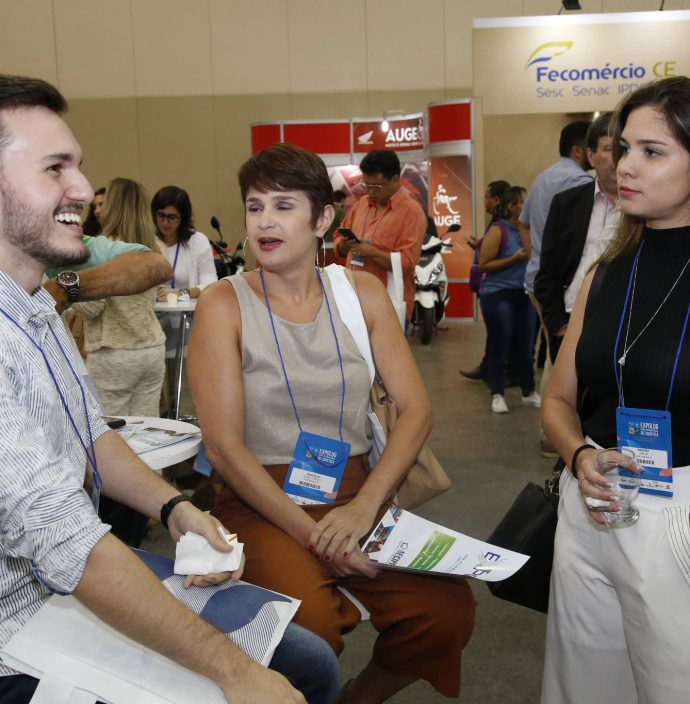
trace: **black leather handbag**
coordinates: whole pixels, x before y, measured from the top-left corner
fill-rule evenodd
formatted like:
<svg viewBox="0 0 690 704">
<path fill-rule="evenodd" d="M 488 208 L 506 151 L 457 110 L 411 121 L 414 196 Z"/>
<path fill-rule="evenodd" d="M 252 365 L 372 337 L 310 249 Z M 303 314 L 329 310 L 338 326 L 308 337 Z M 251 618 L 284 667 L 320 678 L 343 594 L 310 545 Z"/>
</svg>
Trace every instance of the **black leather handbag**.
<svg viewBox="0 0 690 704">
<path fill-rule="evenodd" d="M 488 539 L 489 543 L 530 556 L 526 564 L 514 575 L 502 581 L 486 583 L 494 596 L 544 613 L 548 611 L 550 577 L 553 560 L 554 540 L 557 523 L 557 512 L 559 497 L 557 492 L 560 471 L 555 471 L 543 488 L 533 483 L 528 483 L 522 490 L 503 518 Z"/>
</svg>

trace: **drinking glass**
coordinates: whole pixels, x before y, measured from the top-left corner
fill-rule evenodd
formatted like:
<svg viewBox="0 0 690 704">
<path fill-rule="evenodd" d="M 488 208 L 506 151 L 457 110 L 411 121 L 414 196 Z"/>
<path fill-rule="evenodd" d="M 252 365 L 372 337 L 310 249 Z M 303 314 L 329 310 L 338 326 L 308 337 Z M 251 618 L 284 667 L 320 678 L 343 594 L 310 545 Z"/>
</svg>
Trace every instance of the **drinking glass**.
<svg viewBox="0 0 690 704">
<path fill-rule="evenodd" d="M 616 497 L 614 501 L 620 505 L 619 510 L 602 512 L 602 516 L 610 528 L 626 527 L 633 524 L 639 519 L 639 510 L 631 505 L 639 493 L 641 468 L 635 461 L 633 451 L 626 449 L 611 448 L 598 451 L 596 459 L 597 470 L 611 483 L 610 492 Z"/>
</svg>

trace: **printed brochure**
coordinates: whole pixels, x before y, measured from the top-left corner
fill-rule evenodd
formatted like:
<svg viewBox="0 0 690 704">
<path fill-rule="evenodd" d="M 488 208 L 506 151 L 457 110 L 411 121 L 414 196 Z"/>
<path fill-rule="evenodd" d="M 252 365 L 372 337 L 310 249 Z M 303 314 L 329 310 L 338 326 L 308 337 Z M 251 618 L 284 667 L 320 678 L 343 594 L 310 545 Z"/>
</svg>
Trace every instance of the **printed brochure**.
<svg viewBox="0 0 690 704">
<path fill-rule="evenodd" d="M 116 431 L 127 443 L 132 450 L 137 454 L 159 449 L 166 446 L 174 444 L 195 436 L 199 434 L 199 430 L 195 432 L 180 432 L 170 429 L 166 429 L 159 427 L 151 427 L 150 421 L 144 420 L 127 422 L 129 423 Z"/>
<path fill-rule="evenodd" d="M 528 561 L 528 556 L 480 541 L 439 525 L 394 505 L 384 516 L 362 547 L 362 551 L 373 561 L 385 568 L 473 577 L 485 581 L 501 581 L 513 575 Z"/>
</svg>

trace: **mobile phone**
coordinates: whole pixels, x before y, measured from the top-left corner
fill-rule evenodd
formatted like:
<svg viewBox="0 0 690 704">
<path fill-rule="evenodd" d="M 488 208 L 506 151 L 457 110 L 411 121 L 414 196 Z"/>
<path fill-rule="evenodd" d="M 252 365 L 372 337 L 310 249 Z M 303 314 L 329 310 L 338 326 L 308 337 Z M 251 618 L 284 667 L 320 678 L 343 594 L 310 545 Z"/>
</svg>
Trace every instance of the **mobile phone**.
<svg viewBox="0 0 690 704">
<path fill-rule="evenodd" d="M 338 227 L 338 231 L 341 235 L 347 239 L 352 241 L 359 242 L 359 240 L 350 228 L 342 227 Z"/>
<path fill-rule="evenodd" d="M 113 417 L 103 416 L 102 418 L 111 429 L 116 429 L 126 426 L 126 421 L 122 418 L 117 418 Z"/>
</svg>

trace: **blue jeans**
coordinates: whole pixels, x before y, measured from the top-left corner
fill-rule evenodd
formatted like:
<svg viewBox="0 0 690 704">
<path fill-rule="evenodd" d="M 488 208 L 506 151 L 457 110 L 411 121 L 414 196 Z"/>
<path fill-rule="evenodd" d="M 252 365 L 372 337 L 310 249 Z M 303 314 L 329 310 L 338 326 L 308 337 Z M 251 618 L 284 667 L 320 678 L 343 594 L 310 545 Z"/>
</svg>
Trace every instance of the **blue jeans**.
<svg viewBox="0 0 690 704">
<path fill-rule="evenodd" d="M 280 643 L 275 651 L 269 667 L 285 676 L 304 696 L 309 704 L 330 704 L 336 697 L 340 688 L 340 672 L 337 658 L 330 646 L 321 638 L 310 631 L 294 623 L 290 623 Z"/>
<path fill-rule="evenodd" d="M 504 395 L 504 370 L 509 350 L 513 350 L 518 379 L 524 396 L 529 395 L 535 389 L 532 352 L 536 323 L 536 312 L 524 290 L 520 289 L 505 289 L 486 294 L 481 293 L 480 304 L 487 331 L 487 375 L 491 393 Z"/>
<path fill-rule="evenodd" d="M 331 704 L 337 695 L 340 687 L 340 677 L 338 661 L 332 649 L 319 637 L 298 625 L 290 623 L 272 658 L 270 668 L 284 675 L 305 697 L 309 704 Z M 27 675 L 0 676 L 0 703 L 5 704 L 29 704 L 38 684 L 38 680 Z"/>
</svg>

